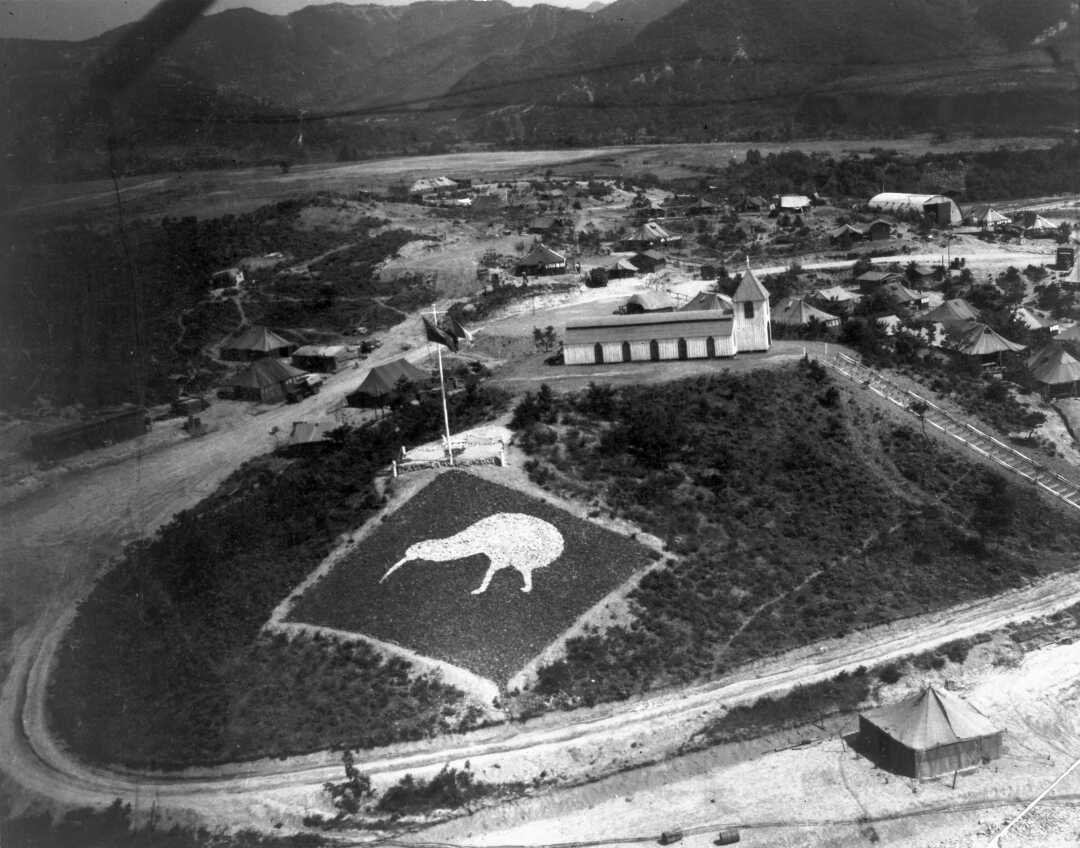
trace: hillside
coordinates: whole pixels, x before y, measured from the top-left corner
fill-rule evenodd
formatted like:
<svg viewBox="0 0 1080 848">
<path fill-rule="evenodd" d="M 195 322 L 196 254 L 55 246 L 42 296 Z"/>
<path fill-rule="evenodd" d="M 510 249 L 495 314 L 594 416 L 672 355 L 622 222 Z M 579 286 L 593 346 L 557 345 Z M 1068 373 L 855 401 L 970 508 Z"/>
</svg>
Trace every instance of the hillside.
<svg viewBox="0 0 1080 848">
<path fill-rule="evenodd" d="M 860 628 L 984 597 L 1073 565 L 1080 525 L 1001 476 L 891 420 L 813 363 L 614 390 L 603 386 L 560 397 L 545 389 L 520 403 L 513 418 L 532 479 L 594 519 L 609 512 L 666 540 L 668 559 L 630 586 L 629 609 L 568 643 L 566 659 L 542 668 L 532 690 L 506 693 L 512 715 L 607 701 L 721 676 L 747 661 Z M 360 642 L 270 635 L 262 629 L 274 608 L 322 560 L 338 537 L 370 523 L 385 502 L 373 478 L 403 440 L 412 444 L 437 435 L 439 402 L 427 396 L 368 428 L 344 433 L 322 454 L 296 459 L 273 455 L 248 463 L 202 504 L 176 518 L 155 540 L 136 545 L 84 602 L 64 644 L 50 690 L 51 725 L 79 756 L 142 765 L 178 765 L 313 751 L 333 745 L 371 747 L 472 726 L 484 713 L 472 701 L 400 659 L 386 659 Z M 389 515 L 338 567 L 354 573 L 326 577 L 296 614 L 317 610 L 337 627 L 364 629 L 356 606 L 376 591 L 394 610 L 380 610 L 396 639 L 425 639 L 425 622 L 448 629 L 473 662 L 494 667 L 539 651 L 578 610 L 562 608 L 547 591 L 581 582 L 585 604 L 608 591 L 598 583 L 635 570 L 635 541 L 622 539 L 616 564 L 590 569 L 606 531 L 515 494 L 506 507 L 492 485 L 461 487 L 452 474 L 424 491 L 422 481 L 400 483 L 404 495 L 428 491 Z M 472 593 L 484 562 L 463 550 L 451 570 L 423 561 L 385 582 L 385 568 L 404 551 L 473 520 L 493 496 L 492 510 L 519 509 L 560 524 L 569 558 L 536 576 L 536 593 L 522 593 L 518 575 L 499 576 L 490 599 Z M 482 389 L 452 396 L 450 416 L 462 428 L 496 415 L 506 398 Z M 519 605 L 519 612 L 500 619 L 487 614 L 494 602 Z M 458 516 L 452 499 L 468 490 L 471 513 Z M 492 469 L 497 485 L 514 485 L 514 473 Z"/>
<path fill-rule="evenodd" d="M 1041 0 L 1018 9 L 999 0 L 877 0 L 869 6 L 849 0 L 763 1 L 742 0 L 620 0 L 594 13 L 550 6 L 514 7 L 501 0 L 424 1 L 404 6 L 327 4 L 279 16 L 236 8 L 205 16 L 162 54 L 127 106 L 136 140 L 147 157 L 167 144 L 198 144 L 246 160 L 259 155 L 282 155 L 302 135 L 304 156 L 328 157 L 347 144 L 363 153 L 476 141 L 533 145 L 638 140 L 709 140 L 723 136 L 789 137 L 793 134 L 927 130 L 943 126 L 1003 133 L 1072 126 L 1077 118 L 1078 9 L 1064 0 Z M 70 118 L 84 98 L 83 69 L 106 54 L 122 29 L 84 42 L 0 41 L 12 114 L 3 143 L 15 155 L 12 176 L 23 180 L 103 144 L 106 128 Z M 339 115 L 331 121 L 312 121 L 310 115 L 324 110 Z M 267 122 L 280 119 L 290 126 L 268 132 Z M 300 132 L 300 110 L 310 116 Z"/>
</svg>

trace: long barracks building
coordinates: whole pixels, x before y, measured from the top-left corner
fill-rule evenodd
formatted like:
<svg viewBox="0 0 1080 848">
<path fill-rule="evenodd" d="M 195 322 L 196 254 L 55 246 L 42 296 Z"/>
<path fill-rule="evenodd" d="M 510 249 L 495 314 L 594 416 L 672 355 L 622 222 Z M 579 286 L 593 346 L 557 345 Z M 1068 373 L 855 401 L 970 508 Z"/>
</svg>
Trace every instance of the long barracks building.
<svg viewBox="0 0 1080 848">
<path fill-rule="evenodd" d="M 740 352 L 767 351 L 771 345 L 769 293 L 747 268 L 733 297 L 733 307 L 718 309 L 649 313 L 641 315 L 611 316 L 569 323 L 566 328 L 563 359 L 567 365 L 731 357 Z"/>
</svg>

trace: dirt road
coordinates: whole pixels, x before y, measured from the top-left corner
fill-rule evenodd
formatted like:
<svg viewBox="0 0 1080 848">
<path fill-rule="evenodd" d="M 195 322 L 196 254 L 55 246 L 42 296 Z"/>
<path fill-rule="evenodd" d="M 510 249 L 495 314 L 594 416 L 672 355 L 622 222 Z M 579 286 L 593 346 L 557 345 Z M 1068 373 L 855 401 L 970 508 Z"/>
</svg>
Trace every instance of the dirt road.
<svg viewBox="0 0 1080 848">
<path fill-rule="evenodd" d="M 175 513 L 198 502 L 244 460 L 272 447 L 271 428 L 287 429 L 292 420 L 320 415 L 365 376 L 366 368 L 333 376 L 324 392 L 297 405 L 263 409 L 204 439 L 175 443 L 158 451 L 72 477 L 57 489 L 37 494 L 0 512 L 0 562 L 4 563 L 6 591 L 17 590 L 34 574 L 49 588 L 45 602 L 26 592 L 32 620 L 15 635 L 8 660 L 10 667 L 0 698 L 0 770 L 9 786 L 22 788 L 22 799 L 44 798 L 66 805 L 106 804 L 119 797 L 175 820 L 197 820 L 213 825 L 269 827 L 283 821 L 295 826 L 310 809 L 326 812 L 321 783 L 340 777 L 340 763 L 333 752 L 161 774 L 85 765 L 71 758 L 49 734 L 45 719 L 45 696 L 51 660 L 78 601 L 88 590 L 92 577 L 125 541 L 152 533 Z M 1080 579 L 1064 574 L 1005 595 L 807 647 L 709 684 L 625 703 L 542 717 L 527 725 L 487 728 L 465 736 L 400 745 L 362 754 L 360 766 L 382 788 L 406 773 L 420 774 L 469 759 L 475 771 L 489 781 L 531 780 L 542 772 L 565 781 L 580 781 L 672 755 L 709 718 L 720 714 L 732 703 L 749 701 L 864 665 L 868 666 L 1018 620 L 1041 616 L 1080 601 Z M 403 344 L 414 343 L 415 327 L 399 327 L 388 334 L 380 359 L 400 355 Z"/>
</svg>

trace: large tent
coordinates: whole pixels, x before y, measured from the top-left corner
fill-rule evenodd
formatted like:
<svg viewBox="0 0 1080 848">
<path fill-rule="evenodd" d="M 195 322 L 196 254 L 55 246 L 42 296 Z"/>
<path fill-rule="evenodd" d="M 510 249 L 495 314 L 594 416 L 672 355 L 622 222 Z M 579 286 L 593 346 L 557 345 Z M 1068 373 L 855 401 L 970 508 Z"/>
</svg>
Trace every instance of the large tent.
<svg viewBox="0 0 1080 848">
<path fill-rule="evenodd" d="M 771 310 L 771 318 L 773 323 L 791 326 L 804 326 L 810 324 L 813 319 L 828 327 L 838 327 L 841 319 L 811 305 L 801 298 L 787 297 L 778 302 Z"/>
<path fill-rule="evenodd" d="M 955 348 L 964 355 L 984 357 L 994 355 L 998 356 L 1007 352 L 1017 352 L 1025 349 L 1024 345 L 1013 342 L 1002 336 L 986 324 L 980 323 L 974 323 L 960 339 Z"/>
<path fill-rule="evenodd" d="M 962 216 L 958 206 L 952 199 L 942 195 L 915 194 L 895 192 L 883 192 L 872 197 L 868 203 L 868 209 L 893 213 L 917 213 L 931 220 L 938 225 L 959 225 L 962 221 Z"/>
<path fill-rule="evenodd" d="M 1080 361 L 1073 357 L 1059 344 L 1051 343 L 1034 354 L 1027 363 L 1033 380 L 1042 385 L 1045 392 L 1054 394 L 1075 395 L 1080 381 Z"/>
<path fill-rule="evenodd" d="M 948 299 L 924 316 L 925 320 L 936 322 L 946 325 L 951 325 L 964 322 L 977 322 L 981 317 L 980 311 L 962 298 Z"/>
<path fill-rule="evenodd" d="M 888 770 L 909 777 L 928 778 L 974 767 L 984 761 L 1000 756 L 1003 731 L 995 727 L 987 717 L 960 699 L 931 686 L 897 703 L 868 711 L 859 715 L 858 747 L 860 751 Z"/>
<path fill-rule="evenodd" d="M 403 358 L 399 358 L 378 366 L 373 367 L 358 388 L 347 396 L 348 405 L 354 407 L 368 407 L 385 405 L 394 395 L 398 383 L 402 378 L 411 384 L 426 384 L 430 379 L 430 375 Z"/>
<path fill-rule="evenodd" d="M 226 394 L 236 400 L 250 400 L 262 402 L 274 402 L 284 400 L 288 385 L 304 376 L 304 372 L 276 358 L 265 358 L 257 361 L 221 383 Z"/>
<path fill-rule="evenodd" d="M 238 361 L 249 361 L 269 357 L 287 357 L 297 346 L 267 328 L 255 325 L 247 328 L 232 335 L 223 342 L 220 349 L 220 357 L 225 360 Z"/>
</svg>

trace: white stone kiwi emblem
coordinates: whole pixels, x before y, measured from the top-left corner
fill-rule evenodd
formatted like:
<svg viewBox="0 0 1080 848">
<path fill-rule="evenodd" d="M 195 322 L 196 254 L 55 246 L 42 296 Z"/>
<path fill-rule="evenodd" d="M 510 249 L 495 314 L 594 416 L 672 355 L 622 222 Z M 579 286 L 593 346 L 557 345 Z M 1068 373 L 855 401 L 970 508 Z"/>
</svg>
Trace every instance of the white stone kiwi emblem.
<svg viewBox="0 0 1080 848">
<path fill-rule="evenodd" d="M 479 554 L 487 555 L 490 564 L 479 587 L 471 591 L 473 595 L 485 592 L 496 572 L 508 568 L 516 569 L 523 577 L 522 593 L 532 591 L 532 571 L 547 566 L 560 556 L 564 549 L 564 540 L 559 530 L 548 522 L 527 514 L 513 513 L 498 513 L 479 520 L 456 534 L 446 538 L 424 540 L 411 545 L 403 557 L 384 574 L 380 581 L 385 581 L 392 573 L 411 560 L 419 559 L 434 562 L 448 562 Z"/>
</svg>

